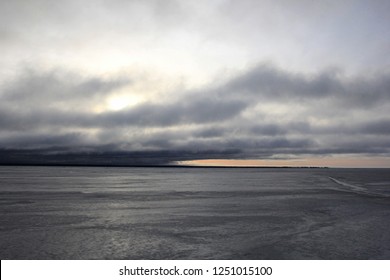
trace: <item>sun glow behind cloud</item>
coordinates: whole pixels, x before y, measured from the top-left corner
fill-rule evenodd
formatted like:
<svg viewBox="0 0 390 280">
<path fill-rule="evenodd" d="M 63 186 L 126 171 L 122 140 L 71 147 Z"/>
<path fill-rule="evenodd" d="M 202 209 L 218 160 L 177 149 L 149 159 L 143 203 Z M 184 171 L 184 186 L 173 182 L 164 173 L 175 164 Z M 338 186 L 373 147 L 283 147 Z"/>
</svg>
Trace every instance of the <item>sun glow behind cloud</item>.
<svg viewBox="0 0 390 280">
<path fill-rule="evenodd" d="M 109 97 L 107 101 L 107 109 L 110 110 L 116 111 L 133 106 L 134 106 L 141 102 L 142 98 L 137 96 L 127 95 L 114 95 L 110 97 Z"/>
</svg>

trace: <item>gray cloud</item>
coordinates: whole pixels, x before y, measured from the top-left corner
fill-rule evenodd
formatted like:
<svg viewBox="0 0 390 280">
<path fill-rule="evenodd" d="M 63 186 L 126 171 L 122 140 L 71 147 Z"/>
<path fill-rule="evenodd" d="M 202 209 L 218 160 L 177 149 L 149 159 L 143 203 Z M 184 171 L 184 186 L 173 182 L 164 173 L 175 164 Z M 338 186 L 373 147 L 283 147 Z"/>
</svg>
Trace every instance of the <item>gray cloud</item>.
<svg viewBox="0 0 390 280">
<path fill-rule="evenodd" d="M 223 92 L 234 96 L 239 94 L 244 98 L 257 98 L 259 101 L 272 99 L 274 101 L 295 101 L 309 102 L 313 99 L 317 102 L 322 99 L 331 98 L 337 99 L 332 102 L 351 105 L 353 109 L 363 107 L 365 108 L 373 106 L 383 101 L 387 102 L 390 98 L 390 77 L 388 74 L 372 77 L 366 77 L 362 76 L 350 78 L 344 78 L 338 70 L 329 70 L 313 75 L 307 75 L 287 72 L 268 65 L 261 65 L 233 79 L 225 85 Z"/>
<path fill-rule="evenodd" d="M 27 148 L 32 149 L 53 148 L 57 148 L 61 149 L 66 148 L 76 148 L 79 146 L 83 146 L 84 143 L 87 144 L 84 137 L 81 133 L 65 133 L 49 134 L 51 133 L 44 134 L 40 133 L 32 134 L 24 134 L 22 133 L 17 135 L 11 136 L 2 137 L 0 140 L 0 144 L 4 142 L 7 147 L 11 142 L 13 148 L 23 149 Z"/>
<path fill-rule="evenodd" d="M 206 97 L 202 99 L 196 98 L 191 98 L 187 99 L 174 103 L 162 104 L 147 104 L 138 106 L 121 112 L 117 112 L 102 114 L 97 117 L 98 122 L 110 126 L 120 125 L 125 126 L 130 126 L 134 125 L 139 126 L 166 126 L 184 124 L 202 123 L 224 121 L 233 118 L 243 110 L 248 105 L 240 101 L 210 99 Z"/>
<path fill-rule="evenodd" d="M 89 103 L 95 102 L 109 94 L 111 92 L 131 83 L 129 79 L 119 78 L 112 80 L 106 80 L 94 77 L 90 78 L 83 78 L 73 73 L 58 70 L 42 73 L 32 70 L 24 70 L 22 74 L 14 81 L 9 82 L 4 87 L 0 94 L 2 105 L 11 108 L 19 109 L 22 111 L 27 111 L 37 106 L 44 107 L 39 109 L 58 107 L 63 108 L 70 105 L 73 108 L 78 107 L 78 104 L 84 106 Z"/>
<path fill-rule="evenodd" d="M 71 157 L 64 154 L 75 153 L 87 161 L 88 156 L 83 154 L 86 150 L 93 159 L 110 159 L 117 164 L 142 164 L 142 157 L 149 153 L 146 162 L 158 164 L 179 160 L 217 158 L 265 158 L 312 155 L 353 154 L 390 155 L 390 120 L 382 114 L 390 108 L 390 78 L 384 74 L 380 77 L 345 77 L 338 72 L 326 71 L 314 76 L 292 73 L 271 66 L 262 65 L 224 80 L 225 82 L 198 89 L 181 92 L 175 99 L 150 100 L 119 111 L 94 112 L 90 109 L 95 103 L 134 81 L 132 77 L 106 80 L 96 77 L 87 78 L 59 71 L 48 73 L 26 72 L 3 88 L 0 94 L 0 147 L 3 153 L 10 161 L 23 158 L 17 150 L 27 150 L 26 155 L 30 156 L 50 150 L 50 156 L 37 157 L 41 163 L 46 157 L 55 162 L 53 154 L 59 155 L 59 162 L 63 163 Z M 137 155 L 137 160 L 124 160 L 121 155 Z M 283 113 L 275 112 L 283 105 Z M 99 151 L 104 151 L 105 155 L 99 156 Z M 19 156 L 12 157 L 13 152 Z"/>
</svg>

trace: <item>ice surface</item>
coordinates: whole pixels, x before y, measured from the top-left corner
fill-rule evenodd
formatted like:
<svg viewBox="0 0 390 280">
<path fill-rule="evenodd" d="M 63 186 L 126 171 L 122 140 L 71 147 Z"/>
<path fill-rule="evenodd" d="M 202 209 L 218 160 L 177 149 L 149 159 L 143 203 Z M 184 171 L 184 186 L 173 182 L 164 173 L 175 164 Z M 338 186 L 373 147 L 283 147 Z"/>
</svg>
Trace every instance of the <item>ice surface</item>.
<svg viewBox="0 0 390 280">
<path fill-rule="evenodd" d="M 241 169 L 127 168 L 55 167 L 0 167 L 0 259 L 390 259 L 390 199 L 385 195 L 389 192 L 390 171 L 382 169 Z"/>
</svg>

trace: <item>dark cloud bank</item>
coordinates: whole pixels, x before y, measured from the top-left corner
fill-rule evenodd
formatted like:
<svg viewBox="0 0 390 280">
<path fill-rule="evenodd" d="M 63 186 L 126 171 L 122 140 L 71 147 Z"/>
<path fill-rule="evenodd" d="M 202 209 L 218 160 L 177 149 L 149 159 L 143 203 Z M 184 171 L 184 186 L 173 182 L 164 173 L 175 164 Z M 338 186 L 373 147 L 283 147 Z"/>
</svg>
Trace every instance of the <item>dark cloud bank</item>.
<svg viewBox="0 0 390 280">
<path fill-rule="evenodd" d="M 153 165 L 168 164 L 179 161 L 199 159 L 258 159 L 300 157 L 315 155 L 355 154 L 373 156 L 388 156 L 390 151 L 390 118 L 386 112 L 390 112 L 390 77 L 387 73 L 371 77 L 346 77 L 336 70 L 330 70 L 314 75 L 293 73 L 267 65 L 261 65 L 248 71 L 218 82 L 218 86 L 211 85 L 202 89 L 190 90 L 175 95 L 175 99 L 163 100 L 155 99 L 118 111 L 93 112 L 92 108 L 118 89 L 133 84 L 132 77 L 115 79 L 87 78 L 59 71 L 48 73 L 28 71 L 2 87 L 0 94 L 0 164 L 85 164 L 108 165 Z"/>
</svg>

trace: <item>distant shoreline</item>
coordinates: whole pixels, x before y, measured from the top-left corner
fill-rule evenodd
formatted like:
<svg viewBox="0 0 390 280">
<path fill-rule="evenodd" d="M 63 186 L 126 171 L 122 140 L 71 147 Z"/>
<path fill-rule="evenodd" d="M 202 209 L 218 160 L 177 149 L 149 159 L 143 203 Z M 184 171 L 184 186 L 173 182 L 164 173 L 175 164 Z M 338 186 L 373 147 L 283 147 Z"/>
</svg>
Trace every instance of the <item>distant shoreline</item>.
<svg viewBox="0 0 390 280">
<path fill-rule="evenodd" d="M 190 169 L 390 169 L 390 168 L 386 167 L 335 167 L 305 166 L 224 166 L 188 165 L 120 165 L 98 164 L 38 164 L 20 163 L 22 164 L 14 163 L 0 163 L 0 167 L 4 166 L 13 167 L 18 167 L 16 166 L 25 167 L 35 167 L 33 166 L 40 167 L 90 167 L 123 168 L 167 168 Z"/>
<path fill-rule="evenodd" d="M 53 167 L 116 167 L 139 168 L 190 168 L 188 169 L 196 168 L 219 169 L 223 168 L 244 169 L 244 168 L 248 169 L 329 169 L 330 167 L 306 166 L 217 166 L 195 165 L 126 165 L 92 164 L 30 164 L 20 163 L 22 164 L 15 163 L 7 164 L 0 164 L 0 166 L 30 166 Z"/>
</svg>

